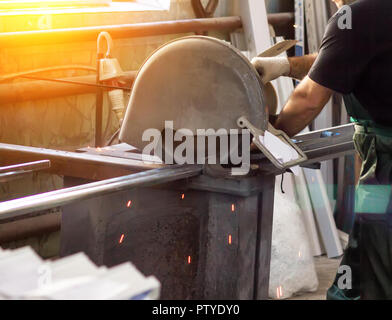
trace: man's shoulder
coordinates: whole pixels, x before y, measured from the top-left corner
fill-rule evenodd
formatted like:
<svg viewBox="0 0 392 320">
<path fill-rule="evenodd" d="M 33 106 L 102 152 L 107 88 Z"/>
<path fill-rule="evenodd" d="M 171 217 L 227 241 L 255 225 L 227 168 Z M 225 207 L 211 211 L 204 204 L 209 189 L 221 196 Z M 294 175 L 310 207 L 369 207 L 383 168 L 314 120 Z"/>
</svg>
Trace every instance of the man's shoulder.
<svg viewBox="0 0 392 320">
<path fill-rule="evenodd" d="M 352 12 L 353 15 L 367 16 L 386 13 L 392 11 L 392 1 L 390 0 L 356 0 L 356 1 L 348 5 L 344 6 L 345 7 L 349 7 Z"/>
<path fill-rule="evenodd" d="M 327 34 L 331 36 L 342 33 L 341 31 L 345 31 L 348 29 L 353 31 L 347 35 L 361 34 L 364 35 L 364 30 L 365 32 L 370 24 L 375 26 L 386 23 L 381 21 L 385 15 L 390 13 L 392 16 L 392 0 L 356 0 L 356 1 L 340 8 L 331 18 L 328 23 L 327 30 Z"/>
</svg>

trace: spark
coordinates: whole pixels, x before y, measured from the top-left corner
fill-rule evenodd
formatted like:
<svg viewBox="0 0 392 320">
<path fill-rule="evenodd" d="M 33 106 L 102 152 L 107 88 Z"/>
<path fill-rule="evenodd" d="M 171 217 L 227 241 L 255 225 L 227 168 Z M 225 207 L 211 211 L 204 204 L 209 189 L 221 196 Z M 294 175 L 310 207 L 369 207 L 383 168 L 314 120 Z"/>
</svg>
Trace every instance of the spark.
<svg viewBox="0 0 392 320">
<path fill-rule="evenodd" d="M 229 235 L 228 241 L 230 246 L 232 243 L 232 235 Z"/>
<path fill-rule="evenodd" d="M 119 241 L 119 244 L 122 244 L 125 237 L 125 234 L 122 234 Z"/>
<path fill-rule="evenodd" d="M 130 208 L 132 205 L 132 201 L 130 200 L 128 201 L 126 206 L 128 207 L 126 208 Z"/>
<path fill-rule="evenodd" d="M 235 209 L 235 204 L 232 204 L 231 208 L 232 212 L 236 212 L 235 211 L 236 207 Z"/>
<path fill-rule="evenodd" d="M 191 256 L 188 256 L 188 264 L 191 264 Z"/>
<path fill-rule="evenodd" d="M 283 296 L 283 293 L 282 286 L 278 287 L 276 290 L 278 300 L 279 298 L 280 300 Z"/>
<path fill-rule="evenodd" d="M 185 194 L 182 194 L 181 197 L 182 200 L 186 199 L 185 198 Z"/>
</svg>

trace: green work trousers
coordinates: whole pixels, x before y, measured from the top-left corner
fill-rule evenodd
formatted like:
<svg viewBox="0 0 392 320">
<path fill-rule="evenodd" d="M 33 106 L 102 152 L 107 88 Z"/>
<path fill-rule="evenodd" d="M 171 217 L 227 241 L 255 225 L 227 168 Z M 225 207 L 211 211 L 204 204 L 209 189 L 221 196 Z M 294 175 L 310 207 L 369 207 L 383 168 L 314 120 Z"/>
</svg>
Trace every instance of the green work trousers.
<svg viewBox="0 0 392 320">
<path fill-rule="evenodd" d="M 356 190 L 356 198 L 355 209 L 356 215 L 354 227 L 350 237 L 348 246 L 344 254 L 340 270 L 351 270 L 352 280 L 351 285 L 347 286 L 347 282 L 341 281 L 341 277 L 348 275 L 338 272 L 333 285 L 327 292 L 327 299 L 334 300 L 379 300 L 392 299 L 392 175 L 392 135 L 380 135 L 371 129 L 356 125 L 356 131 L 354 137 L 355 147 L 363 162 L 361 170 L 360 180 Z"/>
</svg>

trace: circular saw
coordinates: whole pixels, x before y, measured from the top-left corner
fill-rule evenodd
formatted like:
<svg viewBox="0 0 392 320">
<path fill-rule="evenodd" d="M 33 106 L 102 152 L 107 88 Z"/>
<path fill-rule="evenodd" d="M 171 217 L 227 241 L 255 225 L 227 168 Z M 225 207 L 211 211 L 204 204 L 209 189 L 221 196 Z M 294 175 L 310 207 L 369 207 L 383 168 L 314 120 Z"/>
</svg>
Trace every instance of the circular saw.
<svg viewBox="0 0 392 320">
<path fill-rule="evenodd" d="M 233 129 L 247 129 L 252 133 L 254 143 L 277 168 L 282 169 L 288 168 L 306 160 L 306 156 L 283 132 L 275 130 L 269 123 L 269 113 L 266 98 L 270 96 L 276 102 L 275 97 L 262 83 L 256 70 L 246 57 L 238 50 L 226 42 L 215 38 L 200 36 L 190 36 L 172 41 L 159 48 L 147 59 L 138 72 L 132 91 L 120 133 L 120 140 L 142 150 L 148 145 L 149 141 L 143 141 L 143 135 L 146 130 L 153 129 L 164 132 L 166 123 L 171 121 L 174 131 L 185 129 L 196 136 L 200 129 L 217 131 L 223 129 L 229 132 Z M 291 146 L 298 154 L 298 158 L 293 161 L 283 162 L 276 157 L 263 143 L 263 138 L 267 130 L 284 143 Z"/>
</svg>

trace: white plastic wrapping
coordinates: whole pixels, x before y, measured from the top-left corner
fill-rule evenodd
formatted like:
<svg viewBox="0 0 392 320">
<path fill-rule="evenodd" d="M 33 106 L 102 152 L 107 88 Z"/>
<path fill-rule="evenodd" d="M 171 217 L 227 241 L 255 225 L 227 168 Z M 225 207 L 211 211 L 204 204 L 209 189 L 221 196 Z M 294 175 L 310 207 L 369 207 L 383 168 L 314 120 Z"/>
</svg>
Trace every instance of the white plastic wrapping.
<svg viewBox="0 0 392 320">
<path fill-rule="evenodd" d="M 301 211 L 298 205 L 288 197 L 281 193 L 280 190 L 276 190 L 275 195 L 274 218 L 273 227 L 271 260 L 270 283 L 269 296 L 273 299 L 286 299 L 291 297 L 296 294 L 304 292 L 313 292 L 317 290 L 318 286 L 318 280 L 313 258 L 309 243 L 308 237 L 303 220 L 301 215 Z"/>
</svg>

